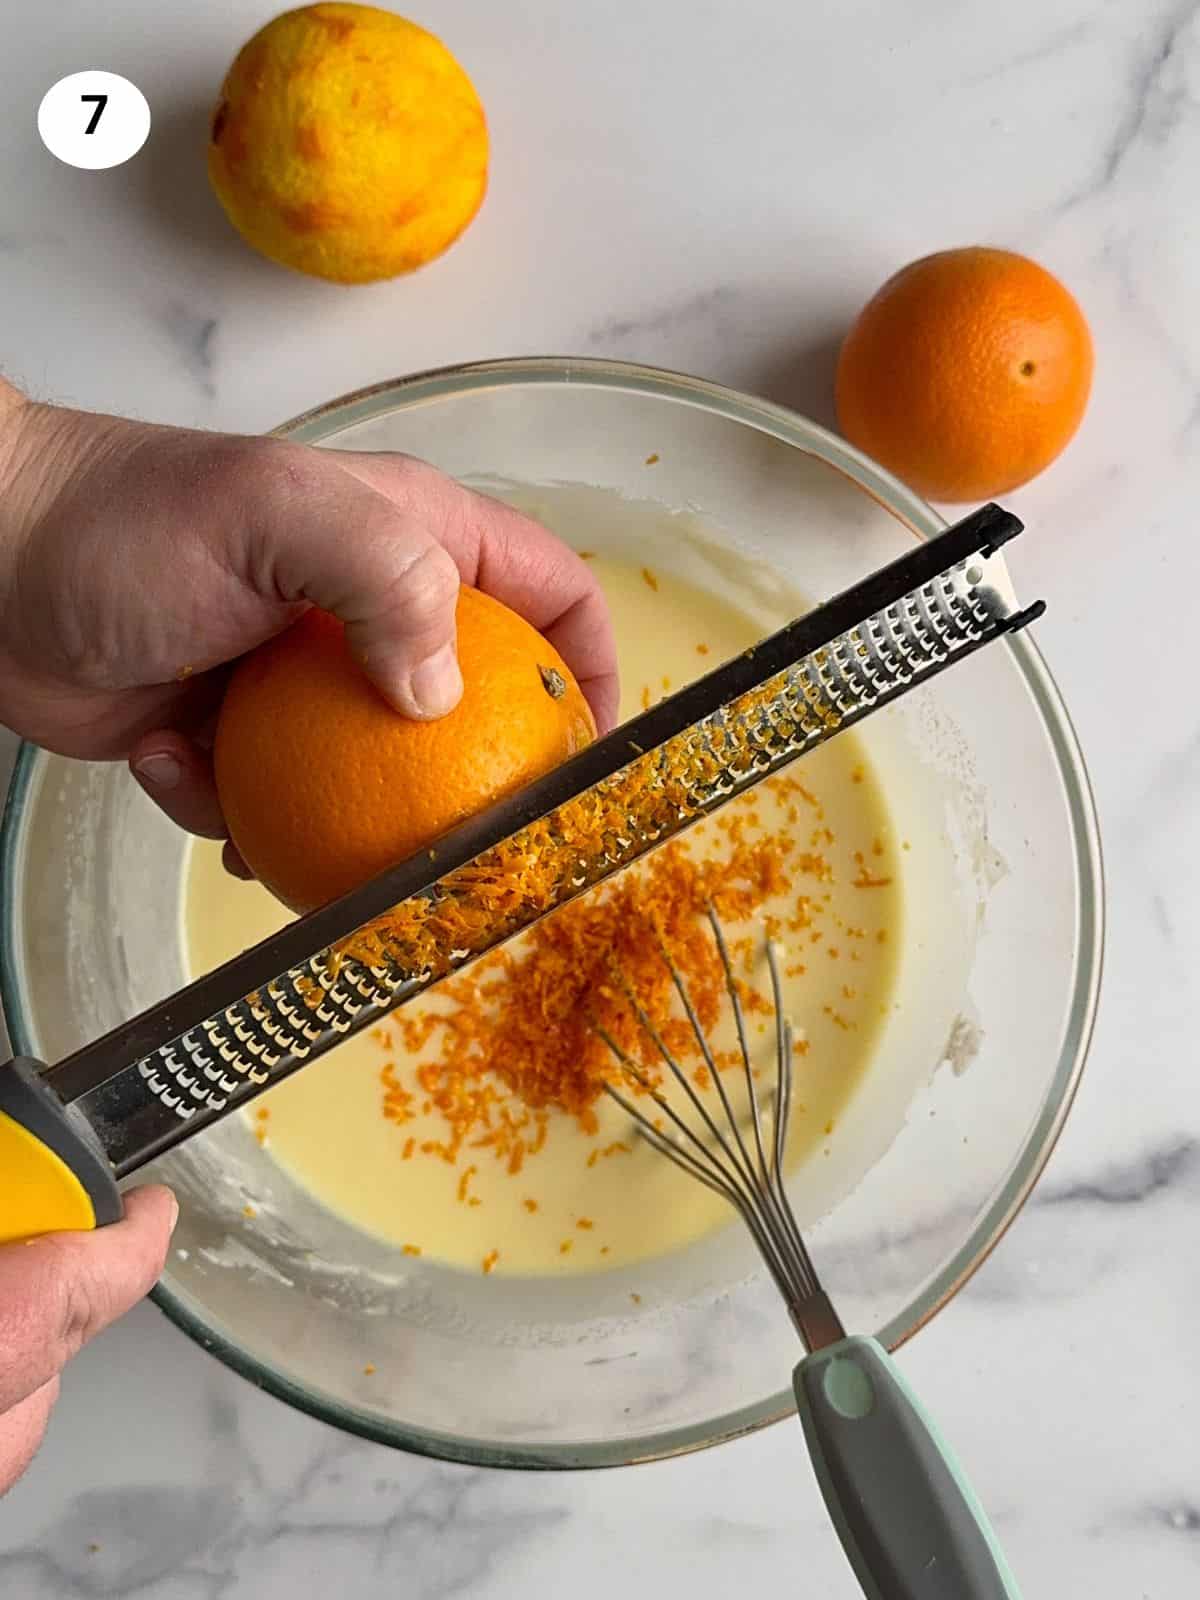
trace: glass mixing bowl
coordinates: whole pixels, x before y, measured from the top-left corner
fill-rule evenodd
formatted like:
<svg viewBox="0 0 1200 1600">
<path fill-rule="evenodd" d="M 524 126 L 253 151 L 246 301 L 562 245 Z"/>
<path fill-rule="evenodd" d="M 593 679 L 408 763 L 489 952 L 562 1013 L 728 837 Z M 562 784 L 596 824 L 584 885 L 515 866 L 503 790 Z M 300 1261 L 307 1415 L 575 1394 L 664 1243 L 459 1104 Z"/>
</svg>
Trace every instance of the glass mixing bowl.
<svg viewBox="0 0 1200 1600">
<path fill-rule="evenodd" d="M 1026 1198 L 1062 1126 L 1081 1069 L 1095 1006 L 1101 952 L 1102 890 L 1095 816 L 1080 755 L 1057 691 L 1030 637 L 995 645 L 861 727 L 922 876 L 906 884 L 907 917 L 898 991 L 904 1022 L 885 1033 L 880 1059 L 839 1127 L 837 1158 L 798 1176 L 798 1199 L 819 1268 L 848 1326 L 896 1347 L 922 1325 L 978 1267 Z M 233 1117 L 158 1164 L 183 1203 L 171 1259 L 154 1297 L 167 1315 L 208 1350 L 282 1399 L 340 1427 L 403 1448 L 476 1463 L 557 1468 L 632 1463 L 722 1441 L 789 1413 L 795 1340 L 787 1314 L 737 1225 L 647 1270 L 544 1280 L 488 1278 L 405 1258 L 322 1210 L 260 1151 L 247 1125 Z M 695 379 L 603 361 L 515 360 L 471 365 L 381 385 L 327 405 L 277 430 L 290 439 L 362 450 L 400 449 L 523 503 L 578 544 L 625 549 L 664 568 L 720 585 L 723 552 L 736 551 L 820 600 L 942 526 L 935 514 L 866 458 L 796 414 Z M 3 1001 L 16 1048 L 53 1061 L 182 984 L 181 887 L 187 841 L 154 811 L 122 767 L 72 763 L 25 747 L 10 792 L 3 837 Z"/>
</svg>

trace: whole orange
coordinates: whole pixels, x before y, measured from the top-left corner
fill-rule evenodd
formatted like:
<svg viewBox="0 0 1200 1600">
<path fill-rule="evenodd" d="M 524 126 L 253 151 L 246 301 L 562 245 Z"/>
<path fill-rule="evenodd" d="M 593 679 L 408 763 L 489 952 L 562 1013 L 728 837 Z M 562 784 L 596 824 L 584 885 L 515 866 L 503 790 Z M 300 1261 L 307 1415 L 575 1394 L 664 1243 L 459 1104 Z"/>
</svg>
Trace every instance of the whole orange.
<svg viewBox="0 0 1200 1600">
<path fill-rule="evenodd" d="M 975 247 L 940 252 L 912 263 L 886 282 L 858 317 L 842 345 L 835 383 L 839 424 L 846 437 L 928 499 L 977 502 L 1010 491 L 1040 473 L 1066 446 L 1083 418 L 1091 386 L 1094 354 L 1089 328 L 1075 299 L 1053 275 L 1027 257 L 1000 249 Z"/>
<path fill-rule="evenodd" d="M 465 692 L 454 712 L 432 723 L 406 719 L 387 704 L 351 657 L 340 622 L 316 608 L 238 664 L 220 711 L 214 751 L 217 786 L 232 840 L 257 877 L 284 903 L 301 913 L 331 900 L 420 849 L 462 819 L 545 773 L 594 739 L 596 729 L 587 702 L 563 660 L 532 626 L 499 602 L 464 585 L 457 601 L 457 639 Z"/>
<path fill-rule="evenodd" d="M 466 72 L 443 43 L 413 22 L 379 7 L 326 0 L 277 15 L 243 46 L 224 79 L 209 131 L 208 168 L 213 189 L 234 226 L 253 247 L 286 267 L 341 283 L 369 282 L 409 272 L 444 252 L 466 228 L 482 204 L 487 180 L 488 136 L 482 104 Z"/>
</svg>

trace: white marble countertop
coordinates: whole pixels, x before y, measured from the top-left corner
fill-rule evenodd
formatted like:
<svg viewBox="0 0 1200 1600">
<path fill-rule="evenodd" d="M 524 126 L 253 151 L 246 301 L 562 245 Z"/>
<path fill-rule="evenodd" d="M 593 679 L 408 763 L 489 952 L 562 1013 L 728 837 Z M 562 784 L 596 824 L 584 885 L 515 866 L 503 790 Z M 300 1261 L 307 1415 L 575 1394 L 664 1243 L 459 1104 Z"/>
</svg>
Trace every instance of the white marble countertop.
<svg viewBox="0 0 1200 1600">
<path fill-rule="evenodd" d="M 1195 1238 L 1200 1224 L 1200 1104 L 1192 1017 L 1200 943 L 1200 737 L 1185 683 L 1195 628 L 1178 611 L 1200 576 L 1195 520 L 1200 493 L 1200 235 L 1193 220 L 1200 145 L 1200 6 L 1193 0 L 1021 0 L 1007 7 L 942 0 L 613 5 L 448 0 L 418 13 L 456 49 L 479 85 L 494 131 L 494 179 L 482 218 L 444 261 L 414 279 L 349 292 L 291 276 L 254 257 L 228 231 L 202 179 L 203 121 L 229 56 L 278 5 L 260 0 L 164 9 L 148 0 L 63 1 L 8 19 L 0 59 L 0 365 L 40 395 L 182 423 L 260 430 L 337 393 L 402 372 L 479 356 L 547 352 L 618 355 L 699 373 L 776 397 L 826 421 L 836 332 L 885 275 L 912 256 L 954 243 L 995 242 L 1034 253 L 1074 287 L 1098 336 L 1098 384 L 1082 436 L 1046 478 L 1009 500 L 1031 527 L 1013 559 L 1022 586 L 1052 602 L 1039 638 L 1076 719 L 1098 792 L 1108 865 L 1112 931 L 1100 1025 L 1076 1112 L 1034 1201 L 976 1280 L 905 1352 L 903 1362 L 967 1460 L 1029 1595 L 1165 1600 L 1200 1587 L 1200 1366 Z M 359 1599 L 459 1596 L 650 1594 L 669 1583 L 696 1592 L 855 1594 L 792 1424 L 701 1456 L 634 1472 L 533 1478 L 443 1467 L 345 1437 L 254 1391 L 144 1307 L 71 1367 L 45 1449 L 27 1479 L 0 1506 L 0 1592 L 17 1600 L 136 1595 L 141 1600 L 270 1600 L 329 1587 Z M 37 144 L 33 113 L 47 85 L 90 65 L 124 72 L 145 90 L 156 120 L 148 146 L 128 167 L 97 175 L 60 167 Z"/>
</svg>

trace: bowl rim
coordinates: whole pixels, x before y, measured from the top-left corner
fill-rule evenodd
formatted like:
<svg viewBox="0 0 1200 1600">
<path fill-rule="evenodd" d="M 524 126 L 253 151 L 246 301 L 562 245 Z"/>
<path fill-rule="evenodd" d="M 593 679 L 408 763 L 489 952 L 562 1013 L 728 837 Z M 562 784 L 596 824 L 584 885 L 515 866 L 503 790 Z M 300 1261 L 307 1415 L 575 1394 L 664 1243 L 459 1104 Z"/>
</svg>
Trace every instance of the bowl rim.
<svg viewBox="0 0 1200 1600">
<path fill-rule="evenodd" d="M 1074 847 L 1078 925 L 1071 1004 L 1057 1064 L 1043 1104 L 1008 1177 L 968 1237 L 914 1303 L 877 1333 L 881 1342 L 894 1351 L 928 1323 L 980 1268 L 1019 1213 L 1051 1156 L 1075 1098 L 1094 1027 L 1103 963 L 1105 911 L 1104 873 L 1094 795 L 1077 736 L 1056 684 L 1028 632 L 1003 639 L 1041 719 L 1059 770 Z M 828 430 L 783 406 L 685 373 L 599 358 L 546 356 L 493 359 L 441 367 L 370 385 L 314 407 L 271 430 L 272 436 L 306 443 L 327 439 L 349 427 L 420 403 L 482 388 L 575 384 L 632 391 L 687 405 L 758 430 L 820 459 L 853 482 L 918 537 L 929 538 L 946 527 L 943 519 L 891 474 Z M 747 1435 L 796 1411 L 791 1387 L 701 1424 L 620 1440 L 503 1444 L 446 1434 L 381 1417 L 301 1385 L 204 1320 L 186 1297 L 161 1280 L 150 1296 L 169 1319 L 193 1340 L 243 1377 L 300 1411 L 361 1437 L 415 1454 L 474 1465 L 539 1470 L 611 1467 L 671 1458 Z M 0 999 L 15 1053 L 32 1053 L 33 1041 L 23 1004 L 16 954 L 20 855 L 27 804 L 44 752 L 24 741 L 18 752 L 0 826 Z"/>
</svg>

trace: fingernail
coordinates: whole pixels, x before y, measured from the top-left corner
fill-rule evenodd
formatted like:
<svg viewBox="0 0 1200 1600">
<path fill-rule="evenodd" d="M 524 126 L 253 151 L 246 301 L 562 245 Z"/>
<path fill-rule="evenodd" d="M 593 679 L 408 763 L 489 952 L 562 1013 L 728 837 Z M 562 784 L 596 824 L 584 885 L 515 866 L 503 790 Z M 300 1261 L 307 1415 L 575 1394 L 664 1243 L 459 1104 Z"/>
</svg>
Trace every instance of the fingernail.
<svg viewBox="0 0 1200 1600">
<path fill-rule="evenodd" d="M 171 1195 L 171 1214 L 169 1226 L 169 1231 L 172 1235 L 179 1220 L 180 1210 L 179 1203 L 173 1192 Z"/>
<path fill-rule="evenodd" d="M 172 789 L 178 785 L 182 772 L 181 763 L 174 757 L 165 751 L 145 756 L 136 763 L 134 769 L 137 776 L 151 787 L 159 789 Z"/>
<path fill-rule="evenodd" d="M 463 682 L 454 646 L 448 643 L 414 668 L 410 678 L 410 693 L 419 713 L 432 719 L 448 714 L 458 703 L 463 693 Z"/>
</svg>

